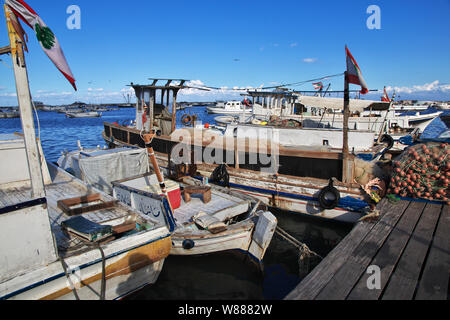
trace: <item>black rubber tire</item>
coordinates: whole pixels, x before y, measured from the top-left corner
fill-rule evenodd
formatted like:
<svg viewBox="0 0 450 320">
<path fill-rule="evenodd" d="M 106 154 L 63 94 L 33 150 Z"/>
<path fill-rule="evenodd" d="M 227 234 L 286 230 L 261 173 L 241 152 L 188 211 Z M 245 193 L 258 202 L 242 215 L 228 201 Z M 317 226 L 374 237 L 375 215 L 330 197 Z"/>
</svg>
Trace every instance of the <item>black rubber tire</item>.
<svg viewBox="0 0 450 320">
<path fill-rule="evenodd" d="M 386 134 L 385 133 L 382 137 L 381 142 L 384 143 L 386 142 L 388 144 L 387 149 L 388 150 L 390 150 L 394 145 L 394 140 L 390 135 Z"/>
<path fill-rule="evenodd" d="M 340 199 L 340 195 L 339 191 L 335 188 L 331 186 L 328 186 L 321 190 L 319 194 L 318 198 L 320 206 L 324 209 L 326 209 L 330 210 L 335 208 L 338 206 Z M 334 199 L 333 200 L 329 200 L 325 197 L 330 193 L 334 195 Z"/>
</svg>

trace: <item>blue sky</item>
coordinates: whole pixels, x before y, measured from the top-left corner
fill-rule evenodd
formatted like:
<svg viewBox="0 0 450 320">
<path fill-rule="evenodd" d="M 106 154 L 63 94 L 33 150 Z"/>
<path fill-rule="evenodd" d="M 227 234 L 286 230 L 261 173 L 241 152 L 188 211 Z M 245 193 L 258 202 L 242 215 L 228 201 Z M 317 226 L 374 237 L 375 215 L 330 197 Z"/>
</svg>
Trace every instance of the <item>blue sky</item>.
<svg viewBox="0 0 450 320">
<path fill-rule="evenodd" d="M 359 65 L 370 89 L 382 89 L 386 85 L 391 93 L 394 87 L 401 98 L 450 100 L 450 37 L 450 0 L 416 1 L 397 0 L 385 1 L 282 1 L 247 0 L 207 1 L 145 1 L 25 0 L 42 18 L 58 38 L 77 82 L 78 92 L 74 92 L 70 85 L 43 53 L 31 29 L 23 24 L 29 38 L 27 59 L 31 90 L 34 99 L 50 104 L 71 103 L 76 100 L 95 103 L 124 102 L 122 94 L 128 90 L 126 85 L 130 83 L 147 83 L 149 77 L 193 79 L 193 83 L 216 87 L 258 87 L 297 82 L 345 72 L 345 47 L 346 43 Z M 16 104 L 14 80 L 9 56 L 2 56 L 0 66 L 0 105 Z M 221 99 L 230 95 L 230 91 L 212 92 L 187 91 L 179 98 L 192 101 Z M 65 24 L 69 16 L 66 11 L 70 5 L 78 5 L 81 10 L 81 30 L 69 30 Z M 381 10 L 381 30 L 370 30 L 365 23 L 370 16 L 366 11 L 370 5 L 378 5 Z M 0 47 L 8 44 L 3 12 L 0 19 Z M 343 77 L 323 81 L 334 90 L 343 90 Z M 293 89 L 313 90 L 311 83 Z M 381 94 L 366 96 L 378 100 Z"/>
</svg>

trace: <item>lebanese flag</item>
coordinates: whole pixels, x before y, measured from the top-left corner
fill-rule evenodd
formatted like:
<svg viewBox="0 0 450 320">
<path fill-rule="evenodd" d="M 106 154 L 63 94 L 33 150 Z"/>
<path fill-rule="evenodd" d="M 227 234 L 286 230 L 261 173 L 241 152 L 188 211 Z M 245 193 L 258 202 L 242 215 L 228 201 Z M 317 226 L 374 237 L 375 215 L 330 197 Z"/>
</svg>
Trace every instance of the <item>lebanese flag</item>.
<svg viewBox="0 0 450 320">
<path fill-rule="evenodd" d="M 5 0 L 6 5 L 14 12 L 14 14 L 20 18 L 35 31 L 38 40 L 43 50 L 61 73 L 66 77 L 76 91 L 75 79 L 69 67 L 63 52 L 57 39 L 51 30 L 31 7 L 22 0 Z"/>
<path fill-rule="evenodd" d="M 386 102 L 391 102 L 390 98 L 389 98 L 387 93 L 386 91 L 386 87 L 384 87 L 384 94 L 381 99 L 381 101 Z"/>
<path fill-rule="evenodd" d="M 362 89 L 360 90 L 361 94 L 365 94 L 369 92 L 369 91 L 365 82 L 363 78 L 359 67 L 355 60 L 346 46 L 347 66 L 347 68 L 348 82 L 353 84 L 360 85 Z"/>
<path fill-rule="evenodd" d="M 322 90 L 323 88 L 323 83 L 321 82 L 317 82 L 319 83 L 314 83 L 312 84 L 316 90 Z"/>
</svg>

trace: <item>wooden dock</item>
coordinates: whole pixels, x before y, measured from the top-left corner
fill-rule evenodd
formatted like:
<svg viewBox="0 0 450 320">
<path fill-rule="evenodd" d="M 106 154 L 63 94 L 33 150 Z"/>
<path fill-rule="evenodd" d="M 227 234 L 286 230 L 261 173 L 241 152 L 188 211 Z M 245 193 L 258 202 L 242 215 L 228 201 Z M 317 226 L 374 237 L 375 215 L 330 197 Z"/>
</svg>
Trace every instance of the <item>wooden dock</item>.
<svg viewBox="0 0 450 320">
<path fill-rule="evenodd" d="M 352 231 L 286 298 L 286 300 L 449 300 L 450 248 L 450 206 L 420 202 L 400 200 L 394 202 L 384 199 L 377 208 L 381 212 L 378 221 L 358 223 Z M 376 268 L 379 272 L 378 283 L 374 279 Z"/>
</svg>

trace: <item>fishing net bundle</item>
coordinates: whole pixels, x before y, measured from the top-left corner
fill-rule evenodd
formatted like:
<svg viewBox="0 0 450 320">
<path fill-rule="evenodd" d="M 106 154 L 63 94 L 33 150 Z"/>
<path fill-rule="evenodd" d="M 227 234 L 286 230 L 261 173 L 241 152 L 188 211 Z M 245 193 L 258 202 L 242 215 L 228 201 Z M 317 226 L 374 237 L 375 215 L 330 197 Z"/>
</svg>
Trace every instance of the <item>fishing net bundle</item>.
<svg viewBox="0 0 450 320">
<path fill-rule="evenodd" d="M 448 160 L 450 152 L 450 148 L 448 143 L 440 143 L 430 142 L 413 146 L 409 148 L 402 154 L 398 160 L 393 162 L 394 170 L 390 182 L 390 186 L 388 193 L 395 194 L 404 197 L 437 201 L 443 201 L 449 204 L 450 193 L 448 188 L 450 177 L 450 163 Z"/>
</svg>

